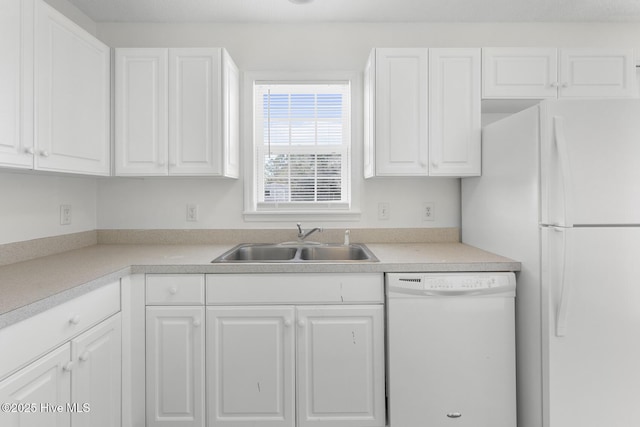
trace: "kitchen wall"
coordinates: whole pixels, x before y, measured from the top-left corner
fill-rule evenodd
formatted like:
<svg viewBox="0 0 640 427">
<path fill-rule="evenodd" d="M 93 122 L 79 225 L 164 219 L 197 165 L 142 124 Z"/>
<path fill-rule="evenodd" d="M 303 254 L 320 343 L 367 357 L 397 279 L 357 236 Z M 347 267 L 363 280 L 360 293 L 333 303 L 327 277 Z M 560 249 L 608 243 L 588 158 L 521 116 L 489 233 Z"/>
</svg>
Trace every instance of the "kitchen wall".
<svg viewBox="0 0 640 427">
<path fill-rule="evenodd" d="M 96 179 L 87 177 L 77 177 L 61 175 L 45 175 L 28 172 L 9 172 L 0 170 L 0 238 L 0 244 L 15 242 L 39 238 L 92 230 L 96 229 L 97 225 L 96 205 L 97 189 Z M 72 223 L 68 225 L 60 225 L 60 204 L 67 204 L 72 206 Z"/>
<path fill-rule="evenodd" d="M 176 47 L 225 46 L 241 70 L 362 70 L 371 48 L 393 46 L 460 46 L 631 46 L 640 45 L 640 29 L 637 25 L 561 24 L 238 24 L 111 24 L 98 24 L 98 36 L 109 45 L 116 47 Z M 98 226 L 103 229 L 118 228 L 220 228 L 287 227 L 285 223 L 243 222 L 243 181 L 200 179 L 122 179 L 99 180 L 98 187 Z M 459 179 L 384 179 L 362 180 L 362 135 L 354 142 L 353 154 L 355 207 L 362 212 L 361 220 L 348 223 L 324 223 L 328 227 L 459 227 Z M 435 202 L 436 221 L 426 222 L 420 217 L 422 202 Z M 200 222 L 185 222 L 186 203 L 197 203 L 200 208 Z M 377 220 L 378 202 L 390 202 L 390 220 Z M 485 123 L 500 118 L 500 114 L 485 115 Z"/>
<path fill-rule="evenodd" d="M 243 217 L 243 180 L 170 178 L 137 179 L 117 178 L 107 180 L 101 179 L 98 183 L 98 225 L 99 229 L 143 228 L 159 229 L 174 228 L 194 229 L 203 228 L 295 228 L 295 224 L 299 219 L 307 226 L 366 228 L 385 227 L 458 227 L 460 218 L 459 189 L 459 179 L 421 179 L 401 178 L 358 182 L 358 205 L 362 215 L 359 221 L 345 222 L 309 220 L 294 218 L 284 222 L 244 222 Z M 425 200 L 435 202 L 435 221 L 423 222 L 420 215 L 422 204 Z M 197 203 L 199 211 L 199 222 L 186 222 L 186 203 Z M 391 217 L 387 220 L 377 220 L 379 201 L 389 202 Z"/>
<path fill-rule="evenodd" d="M 43 0 L 48 4 L 63 14 L 90 33 L 96 36 L 97 28 L 97 24 L 75 6 L 66 0 Z"/>
<path fill-rule="evenodd" d="M 36 173 L 27 171 L 0 168 L 0 244 L 11 243 L 40 238 L 93 230 L 97 228 L 97 182 L 96 178 L 69 175 Z M 66 0 L 44 0 L 49 4 L 71 19 L 91 34 L 97 35 L 97 24 Z M 68 225 L 60 225 L 60 207 L 64 204 L 72 205 L 72 223 Z"/>
<path fill-rule="evenodd" d="M 490 23 L 480 24 L 458 23 L 371 23 L 297 24 L 200 24 L 152 24 L 136 23 L 130 24 L 98 24 L 98 37 L 108 44 L 115 47 L 145 46 L 149 47 L 222 46 L 227 48 L 240 68 L 246 70 L 278 69 L 282 67 L 294 69 L 314 69 L 361 70 L 372 47 L 468 47 L 501 46 L 600 47 L 613 46 L 640 47 L 640 28 L 637 24 L 511 23 Z"/>
<path fill-rule="evenodd" d="M 640 26 L 628 24 L 340 24 L 96 24 L 64 0 L 46 0 L 110 45 L 116 47 L 225 46 L 242 70 L 361 70 L 372 47 L 410 46 L 454 47 L 475 46 L 640 46 Z M 0 244 L 97 228 L 107 229 L 132 228 L 279 228 L 293 226 L 287 223 L 243 222 L 243 180 L 172 178 L 133 179 L 48 176 L 0 171 Z M 327 227 L 458 227 L 460 222 L 459 179 L 405 178 L 363 180 L 361 170 L 362 141 L 358 139 L 354 144 L 354 190 L 356 206 L 362 213 L 360 220 L 349 223 L 323 223 Z M 72 204 L 74 220 L 70 226 L 59 226 L 59 204 Z M 420 207 L 424 201 L 435 202 L 435 222 L 424 222 L 420 216 Z M 199 222 L 185 222 L 186 203 L 197 203 L 200 209 Z M 390 220 L 382 221 L 377 219 L 377 202 L 390 202 Z M 498 116 L 486 116 L 490 120 Z"/>
</svg>

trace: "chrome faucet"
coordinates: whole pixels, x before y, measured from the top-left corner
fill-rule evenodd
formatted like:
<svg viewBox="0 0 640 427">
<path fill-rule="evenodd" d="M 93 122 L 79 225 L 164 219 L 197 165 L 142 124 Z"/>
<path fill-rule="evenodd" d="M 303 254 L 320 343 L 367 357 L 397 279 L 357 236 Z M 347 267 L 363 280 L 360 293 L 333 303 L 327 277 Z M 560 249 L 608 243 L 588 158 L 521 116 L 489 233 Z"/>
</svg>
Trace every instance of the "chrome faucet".
<svg viewBox="0 0 640 427">
<path fill-rule="evenodd" d="M 298 233 L 297 237 L 299 241 L 303 241 L 305 239 L 310 235 L 315 232 L 322 232 L 323 230 L 322 228 L 318 227 L 308 230 L 303 230 L 301 227 L 301 223 L 297 223 Z"/>
</svg>

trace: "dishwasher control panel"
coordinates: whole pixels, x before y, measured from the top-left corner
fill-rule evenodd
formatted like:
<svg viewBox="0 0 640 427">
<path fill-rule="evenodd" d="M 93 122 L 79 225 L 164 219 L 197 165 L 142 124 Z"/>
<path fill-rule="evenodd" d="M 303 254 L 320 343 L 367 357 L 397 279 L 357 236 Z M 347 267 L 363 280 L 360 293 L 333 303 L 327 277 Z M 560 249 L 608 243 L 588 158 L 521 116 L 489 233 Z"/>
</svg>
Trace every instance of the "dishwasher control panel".
<svg viewBox="0 0 640 427">
<path fill-rule="evenodd" d="M 387 292 L 429 293 L 446 295 L 448 293 L 453 295 L 468 294 L 472 295 L 481 294 L 511 293 L 515 292 L 515 274 L 508 272 L 502 273 L 496 272 L 494 273 L 390 273 L 386 275 Z"/>
</svg>

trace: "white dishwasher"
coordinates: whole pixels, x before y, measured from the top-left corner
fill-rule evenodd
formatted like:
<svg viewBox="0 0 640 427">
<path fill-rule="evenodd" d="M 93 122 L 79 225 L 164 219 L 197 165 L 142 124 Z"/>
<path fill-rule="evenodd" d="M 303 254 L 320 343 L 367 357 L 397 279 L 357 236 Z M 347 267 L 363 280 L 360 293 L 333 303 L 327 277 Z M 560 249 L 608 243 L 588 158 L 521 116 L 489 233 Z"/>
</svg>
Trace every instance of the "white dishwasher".
<svg viewBox="0 0 640 427">
<path fill-rule="evenodd" d="M 514 317 L 515 275 L 511 273 L 391 273 L 386 275 L 389 427 L 516 427 L 515 332 Z"/>
</svg>

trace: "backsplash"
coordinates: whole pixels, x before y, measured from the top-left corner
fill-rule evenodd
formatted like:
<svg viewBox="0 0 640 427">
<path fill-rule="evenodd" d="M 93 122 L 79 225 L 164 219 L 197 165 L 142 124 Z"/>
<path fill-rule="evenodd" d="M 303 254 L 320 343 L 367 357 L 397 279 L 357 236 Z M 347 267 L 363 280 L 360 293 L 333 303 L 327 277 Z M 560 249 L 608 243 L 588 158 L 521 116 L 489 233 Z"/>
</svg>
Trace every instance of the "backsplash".
<svg viewBox="0 0 640 427">
<path fill-rule="evenodd" d="M 9 243 L 0 245 L 0 266 L 33 259 L 97 244 L 97 232 L 94 230 L 49 237 L 40 238 L 13 243 Z"/>
<path fill-rule="evenodd" d="M 186 230 L 182 229 L 164 230 L 97 230 L 97 244 L 228 244 L 251 243 L 277 243 L 297 240 L 297 231 L 293 229 L 216 229 Z M 460 228 L 452 227 L 450 228 L 358 228 L 350 229 L 350 241 L 354 243 L 443 243 L 460 242 Z M 306 240 L 324 243 L 342 243 L 344 239 L 345 228 L 329 228 L 320 233 L 315 233 Z"/>
<path fill-rule="evenodd" d="M 212 229 L 190 230 L 177 229 L 167 230 L 121 230 L 95 230 L 35 239 L 0 245 L 0 265 L 6 265 L 98 244 L 149 245 L 209 245 L 214 244 L 233 245 L 241 243 L 277 243 L 297 240 L 296 231 L 291 229 Z M 350 229 L 350 241 L 354 243 L 451 243 L 460 241 L 460 228 L 452 227 L 450 228 L 374 228 Z M 344 241 L 345 229 L 336 228 L 313 234 L 308 240 L 325 243 L 340 243 Z"/>
</svg>

